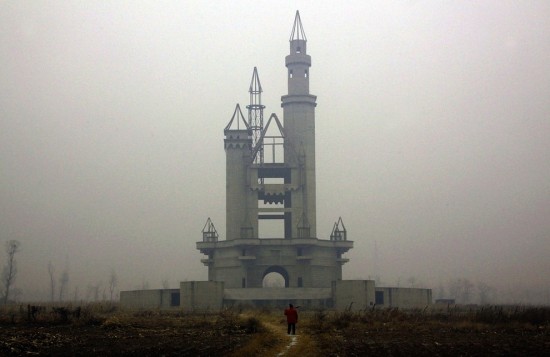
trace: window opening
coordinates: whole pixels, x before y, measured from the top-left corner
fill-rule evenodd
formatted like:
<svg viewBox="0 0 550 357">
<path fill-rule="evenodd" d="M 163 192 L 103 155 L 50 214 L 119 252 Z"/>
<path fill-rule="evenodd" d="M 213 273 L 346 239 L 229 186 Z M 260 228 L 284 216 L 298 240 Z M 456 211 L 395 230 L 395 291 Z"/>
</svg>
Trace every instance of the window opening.
<svg viewBox="0 0 550 357">
<path fill-rule="evenodd" d="M 263 178 L 264 182 L 264 184 L 284 184 L 284 178 L 274 177 L 265 177 L 267 178 Z"/>
<path fill-rule="evenodd" d="M 375 294 L 375 304 L 378 305 L 384 305 L 384 292 L 382 291 L 376 291 Z"/>
<path fill-rule="evenodd" d="M 171 292 L 170 306 L 180 306 L 180 293 L 178 292 L 173 292 L 172 294 Z"/>
</svg>

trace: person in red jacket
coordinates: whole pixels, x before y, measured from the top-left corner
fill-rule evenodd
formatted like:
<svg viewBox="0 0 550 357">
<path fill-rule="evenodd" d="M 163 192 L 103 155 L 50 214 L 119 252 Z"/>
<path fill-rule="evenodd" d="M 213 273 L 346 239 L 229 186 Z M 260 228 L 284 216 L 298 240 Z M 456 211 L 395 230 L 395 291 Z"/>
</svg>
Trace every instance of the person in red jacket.
<svg viewBox="0 0 550 357">
<path fill-rule="evenodd" d="M 290 334 L 295 335 L 296 324 L 298 321 L 298 315 L 297 311 L 293 306 L 293 304 L 289 304 L 288 308 L 284 310 L 284 314 L 287 318 L 287 325 L 288 323 L 287 333 Z"/>
</svg>

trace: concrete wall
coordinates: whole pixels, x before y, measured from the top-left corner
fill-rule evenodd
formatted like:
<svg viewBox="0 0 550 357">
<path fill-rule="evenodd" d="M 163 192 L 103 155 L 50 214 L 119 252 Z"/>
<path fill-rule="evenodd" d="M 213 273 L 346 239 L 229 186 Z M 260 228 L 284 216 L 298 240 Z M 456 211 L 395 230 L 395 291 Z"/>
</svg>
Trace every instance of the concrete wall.
<svg viewBox="0 0 550 357">
<path fill-rule="evenodd" d="M 221 309 L 223 305 L 224 283 L 222 282 L 206 281 L 193 281 L 189 282 L 180 282 L 181 309 L 185 311 L 204 311 L 209 310 L 209 311 Z"/>
<path fill-rule="evenodd" d="M 153 290 L 146 290 L 124 291 L 120 291 L 120 306 L 127 309 L 179 309 L 180 301 L 180 290 L 176 289 L 155 289 Z"/>
<path fill-rule="evenodd" d="M 261 288 L 264 276 L 269 269 L 283 269 L 288 275 L 288 287 L 331 288 L 331 281 L 342 280 L 342 260 L 337 253 L 345 252 L 354 246 L 352 241 L 335 241 L 311 239 L 241 239 L 222 241 L 211 243 L 198 242 L 197 247 L 204 253 L 209 254 L 208 265 L 210 281 L 224 281 L 224 288 L 242 288 L 244 278 L 246 288 Z M 302 282 L 301 287 L 298 281 Z"/>
<path fill-rule="evenodd" d="M 306 307 L 316 307 L 333 308 L 337 310 L 344 310 L 349 308 L 353 311 L 361 310 L 373 306 L 375 302 L 377 307 L 422 308 L 432 303 L 432 289 L 408 288 L 376 287 L 373 280 L 341 280 L 332 281 L 332 288 L 270 288 L 224 289 L 224 282 L 204 281 L 181 282 L 180 289 L 165 289 L 124 291 L 120 292 L 120 303 L 122 308 L 129 309 L 181 309 L 185 311 L 214 311 L 228 305 L 270 306 L 274 307 L 285 306 L 289 302 Z"/>
<path fill-rule="evenodd" d="M 376 287 L 377 300 L 377 306 L 386 307 L 413 308 L 422 308 L 428 305 L 432 304 L 432 293 L 431 289 L 411 288 L 402 288 L 380 287 Z M 382 303 L 380 300 L 382 298 Z"/>
<path fill-rule="evenodd" d="M 333 281 L 332 283 L 333 305 L 336 310 L 344 310 L 351 307 L 351 311 L 355 311 L 367 308 L 375 304 L 375 282 L 372 280 L 341 280 L 339 281 Z"/>
<path fill-rule="evenodd" d="M 317 299 L 331 299 L 331 288 L 250 288 L 248 289 L 224 289 L 224 299 L 237 300 L 284 300 L 288 303 L 292 303 L 292 300 Z"/>
<path fill-rule="evenodd" d="M 331 288 L 249 288 L 247 289 L 225 289 L 224 294 L 224 306 L 231 306 L 235 305 L 240 306 L 268 307 L 279 308 L 287 307 L 289 303 L 302 307 L 313 308 L 332 308 L 332 292 Z"/>
</svg>

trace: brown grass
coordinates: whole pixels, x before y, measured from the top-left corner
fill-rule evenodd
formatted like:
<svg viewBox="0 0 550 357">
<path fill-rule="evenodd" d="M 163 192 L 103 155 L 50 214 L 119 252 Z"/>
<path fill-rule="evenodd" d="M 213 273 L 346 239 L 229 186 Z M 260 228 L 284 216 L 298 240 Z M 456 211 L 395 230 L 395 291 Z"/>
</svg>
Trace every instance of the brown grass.
<svg viewBox="0 0 550 357">
<path fill-rule="evenodd" d="M 264 308 L 260 310 L 253 309 L 242 311 L 240 315 L 242 319 L 252 326 L 256 326 L 256 333 L 251 337 L 246 345 L 233 352 L 230 356 L 237 357 L 257 356 L 260 355 L 268 357 L 277 355 L 279 351 L 284 349 L 287 337 L 283 335 L 282 330 L 279 326 L 280 317 L 272 311 Z"/>
<path fill-rule="evenodd" d="M 439 354 L 451 349 L 458 354 L 467 355 L 474 352 L 481 354 L 513 354 L 520 351 L 528 355 L 537 355 L 540 347 L 550 345 L 550 308 L 532 307 L 457 307 L 445 310 L 429 309 L 414 310 L 390 309 L 375 309 L 358 312 L 345 311 L 339 312 L 325 310 L 301 311 L 297 332 L 297 344 L 289 347 L 291 339 L 286 333 L 286 322 L 280 310 L 225 310 L 213 313 L 189 314 L 181 312 L 152 310 L 132 312 L 119 310 L 112 304 L 87 304 L 80 307 L 80 316 L 63 316 L 53 310 L 53 306 L 47 306 L 30 319 L 26 305 L 0 307 L 0 327 L 14 335 L 0 344 L 0 355 L 15 346 L 22 353 L 41 353 L 40 347 L 25 340 L 39 331 L 44 336 L 57 336 L 55 341 L 67 341 L 76 338 L 84 344 L 80 348 L 98 348 L 94 341 L 110 341 L 119 353 L 151 353 L 189 355 L 214 354 L 222 356 L 277 356 L 280 352 L 287 356 L 319 356 L 379 354 Z M 133 343 L 119 344 L 112 336 L 122 336 Z M 60 342 L 58 353 L 69 347 Z M 66 310 L 73 311 L 79 306 L 67 305 Z"/>
<path fill-rule="evenodd" d="M 298 334 L 298 344 L 290 348 L 286 354 L 286 356 L 291 357 L 313 357 L 322 356 L 319 350 L 317 345 L 313 339 L 313 338 L 306 334 Z"/>
</svg>

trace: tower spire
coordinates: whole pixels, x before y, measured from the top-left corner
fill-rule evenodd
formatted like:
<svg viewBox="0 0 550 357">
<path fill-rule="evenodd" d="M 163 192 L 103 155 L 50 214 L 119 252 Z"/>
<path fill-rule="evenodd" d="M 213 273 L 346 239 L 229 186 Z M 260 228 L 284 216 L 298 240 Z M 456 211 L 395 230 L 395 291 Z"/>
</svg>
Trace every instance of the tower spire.
<svg viewBox="0 0 550 357">
<path fill-rule="evenodd" d="M 246 120 L 245 120 L 239 105 L 237 103 L 233 114 L 231 119 L 225 128 L 224 131 L 232 130 L 250 130 L 250 128 Z M 241 128 L 241 123 L 244 124 L 244 128 L 242 129 Z"/>
<path fill-rule="evenodd" d="M 253 72 L 253 74 L 251 82 L 249 89 L 249 93 L 257 93 L 261 94 L 261 92 L 263 92 L 260 82 L 258 74 L 257 67 L 254 67 Z"/>
<path fill-rule="evenodd" d="M 296 14 L 290 39 L 289 44 L 289 54 L 285 59 L 285 63 L 288 70 L 288 95 L 309 95 L 309 67 L 311 67 L 311 58 L 307 53 L 307 42 L 300 17 L 298 10 Z"/>
<path fill-rule="evenodd" d="M 296 40 L 300 40 L 307 41 L 307 39 L 304 32 L 300 17 L 299 11 L 297 9 L 296 13 L 293 27 L 292 32 L 290 37 L 290 41 Z"/>
<path fill-rule="evenodd" d="M 262 89 L 259 78 L 257 68 L 254 67 L 252 78 L 249 89 L 250 98 L 250 102 L 247 106 L 248 112 L 248 124 L 252 132 L 253 147 L 255 147 L 260 139 L 261 134 L 264 126 L 263 121 L 263 110 L 265 107 L 261 101 L 261 97 Z M 263 148 L 261 148 L 257 156 L 253 157 L 254 163 L 263 164 L 264 160 L 264 155 Z"/>
</svg>

